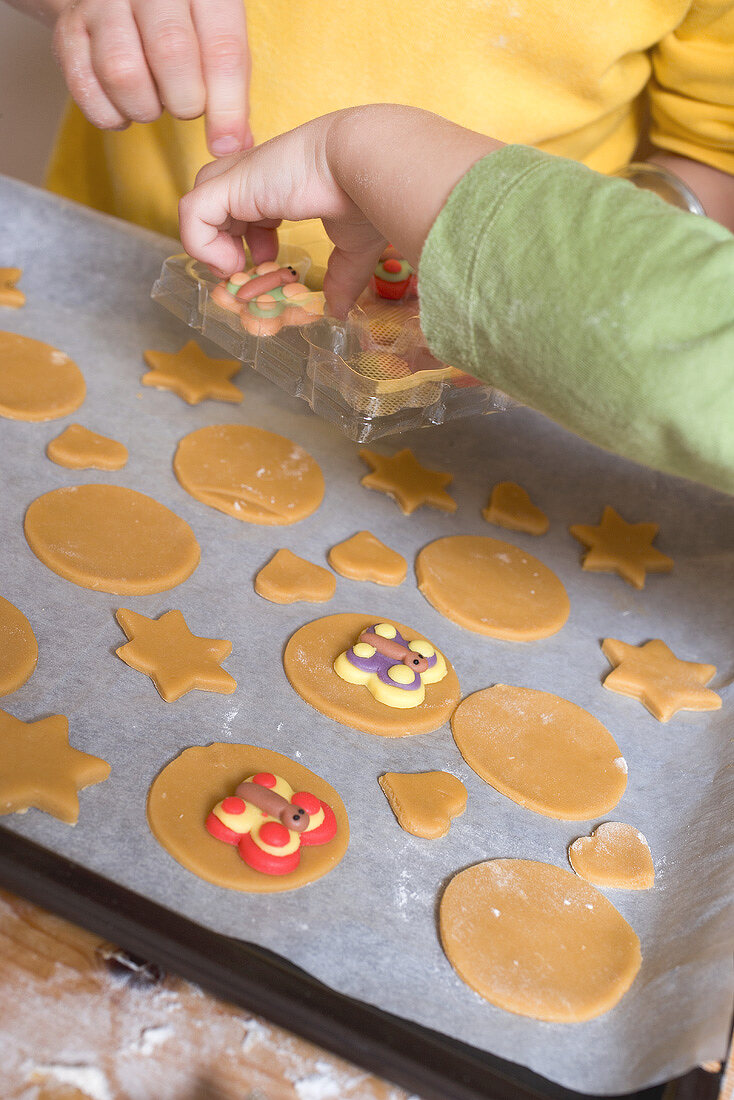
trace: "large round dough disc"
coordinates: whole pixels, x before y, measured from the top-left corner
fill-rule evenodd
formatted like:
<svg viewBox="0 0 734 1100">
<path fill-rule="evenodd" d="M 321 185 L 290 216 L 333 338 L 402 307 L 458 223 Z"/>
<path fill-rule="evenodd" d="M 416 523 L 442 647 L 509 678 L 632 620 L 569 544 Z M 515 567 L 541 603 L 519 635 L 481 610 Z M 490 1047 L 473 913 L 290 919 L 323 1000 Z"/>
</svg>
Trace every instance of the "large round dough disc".
<svg viewBox="0 0 734 1100">
<path fill-rule="evenodd" d="M 25 534 L 30 547 L 39 559 L 54 572 L 82 587 L 118 594 L 148 594 L 167 590 L 181 583 L 194 571 L 200 560 L 199 546 L 189 525 L 166 507 L 145 494 L 118 485 L 89 484 L 55 490 L 38 497 L 28 508 L 25 518 Z"/>
<path fill-rule="evenodd" d="M 77 365 L 63 352 L 43 342 L 13 333 L 0 332 L 0 416 L 12 419 L 30 421 L 46 421 L 66 416 L 78 408 L 84 400 L 86 392 L 85 380 Z"/>
<path fill-rule="evenodd" d="M 13 692 L 28 680 L 36 666 L 38 655 L 38 648 L 35 636 L 30 624 L 23 613 L 7 600 L 0 596 L 0 697 Z"/>
<path fill-rule="evenodd" d="M 630 987 L 642 963 L 638 936 L 610 902 L 594 888 L 570 872 L 545 863 L 511 859 L 497 859 L 470 867 L 454 876 L 440 902 L 440 932 L 444 950 L 459 976 L 473 989 L 497 1007 L 522 1015 L 551 1022 L 582 1022 L 609 1011 Z"/>
<path fill-rule="evenodd" d="M 286 674 L 292 686 L 305 701 L 322 713 L 345 725 L 369 733 L 390 737 L 396 737 L 431 732 L 448 721 L 460 698 L 459 682 L 452 665 L 444 653 L 448 671 L 443 680 L 426 686 L 424 703 L 412 709 L 395 709 L 377 701 L 365 686 L 346 683 L 332 668 L 337 656 L 352 646 L 366 627 L 389 620 L 407 640 L 426 638 L 421 633 L 394 620 L 377 615 L 370 616 L 348 613 L 327 616 L 316 620 L 300 628 L 291 638 L 286 647 L 283 661 Z"/>
<path fill-rule="evenodd" d="M 183 866 L 208 882 L 235 890 L 258 893 L 281 892 L 302 886 L 321 877 L 337 866 L 347 850 L 349 838 L 349 825 L 346 811 L 340 796 L 327 782 L 305 767 L 274 751 L 246 745 L 215 743 L 205 747 L 188 748 L 162 770 L 150 788 L 147 810 L 149 826 L 157 840 Z M 236 847 L 213 838 L 205 828 L 206 818 L 217 803 L 234 792 L 239 783 L 249 776 L 263 771 L 282 776 L 296 792 L 308 791 L 329 805 L 337 818 L 337 833 L 331 841 L 321 846 L 302 847 L 300 863 L 296 870 L 286 875 L 269 875 L 253 870 L 240 858 Z"/>
<path fill-rule="evenodd" d="M 484 536 L 449 536 L 433 541 L 419 552 L 416 563 L 418 585 L 422 593 L 441 614 L 469 630 L 504 640 L 527 641 L 546 637 L 558 632 L 566 622 L 570 609 L 567 593 L 559 578 L 544 564 L 525 551 L 506 542 Z"/>
<path fill-rule="evenodd" d="M 237 519 L 260 525 L 288 525 L 304 519 L 318 508 L 324 496 L 324 480 L 319 466 L 307 451 L 283 436 L 248 425 L 221 425 L 198 429 L 181 439 L 174 460 L 174 471 L 183 488 L 198 500 Z"/>
<path fill-rule="evenodd" d="M 582 708 L 556 695 L 528 688 L 499 684 L 470 695 L 459 705 L 452 718 L 452 733 L 462 756 L 480 777 L 520 805 L 549 817 L 565 820 L 588 820 L 610 811 L 621 798 L 627 784 L 627 767 L 618 745 L 603 724 Z"/>
</svg>

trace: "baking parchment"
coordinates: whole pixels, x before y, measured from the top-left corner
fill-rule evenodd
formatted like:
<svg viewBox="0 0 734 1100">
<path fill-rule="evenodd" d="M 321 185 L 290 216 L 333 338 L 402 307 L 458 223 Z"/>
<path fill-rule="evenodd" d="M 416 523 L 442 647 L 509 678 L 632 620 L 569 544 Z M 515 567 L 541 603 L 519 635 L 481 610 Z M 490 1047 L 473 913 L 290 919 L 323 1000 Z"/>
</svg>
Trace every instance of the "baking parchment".
<svg viewBox="0 0 734 1100">
<path fill-rule="evenodd" d="M 77 360 L 89 386 L 86 402 L 73 416 L 46 424 L 0 421 L 2 594 L 26 613 L 39 640 L 39 666 L 29 682 L 1 704 L 24 721 L 59 712 L 69 717 L 72 744 L 111 762 L 111 779 L 82 793 L 80 821 L 73 829 L 38 811 L 3 818 L 2 824 L 219 932 L 254 942 L 278 952 L 335 989 L 524 1065 L 570 1088 L 594 1094 L 638 1089 L 724 1054 L 731 1009 L 733 814 L 731 739 L 734 595 L 734 500 L 609 456 L 525 408 L 457 422 L 388 441 L 380 450 L 410 445 L 425 464 L 454 473 L 455 516 L 426 509 L 405 518 L 389 498 L 359 487 L 366 468 L 353 444 L 294 399 L 245 368 L 236 380 L 246 393 L 241 407 L 209 402 L 190 408 L 174 395 L 140 386 L 143 348 L 174 350 L 193 334 L 149 300 L 150 287 L 174 243 L 8 180 L 0 180 L 1 265 L 23 266 L 24 310 L 2 310 L 0 327 L 51 342 Z M 632 823 L 648 837 L 657 870 L 651 892 L 607 892 L 641 937 L 644 962 L 632 989 L 612 1012 L 582 1025 L 550 1025 L 511 1015 L 484 1002 L 459 979 L 443 955 L 437 933 L 437 901 L 453 873 L 492 857 L 527 857 L 566 866 L 567 843 L 599 823 L 556 822 L 520 808 L 487 785 L 465 765 L 446 726 L 432 735 L 387 740 L 345 728 L 312 710 L 291 689 L 281 667 L 282 647 L 297 628 L 318 615 L 356 610 L 409 623 L 444 650 L 456 667 L 464 695 L 498 681 L 553 691 L 592 711 L 613 733 L 630 767 L 626 794 L 608 818 Z M 214 888 L 184 870 L 155 842 L 145 823 L 145 799 L 150 781 L 182 748 L 219 740 L 257 744 L 289 754 L 334 784 L 346 803 L 352 827 L 351 847 L 340 866 L 323 880 L 294 893 L 254 896 Z M 519 481 L 552 519 L 546 537 L 503 533 L 556 570 L 569 591 L 572 615 L 558 636 L 529 644 L 501 642 L 469 633 L 441 617 L 419 594 L 412 574 L 398 590 L 338 578 L 336 596 L 329 604 L 274 606 L 253 593 L 253 576 L 281 545 L 322 565 L 328 548 L 365 527 L 411 560 L 423 545 L 442 534 L 473 533 L 504 536 L 479 517 L 491 484 L 506 479 Z M 43 567 L 25 543 L 22 524 L 27 504 L 48 489 L 92 481 L 122 484 L 153 495 L 190 523 L 202 547 L 202 563 L 190 579 L 172 591 L 147 597 L 118 597 L 77 587 Z M 258 527 L 236 521 L 190 498 L 178 484 L 170 466 L 177 443 L 190 430 L 216 423 L 246 423 L 281 432 L 309 449 L 325 471 L 325 502 L 313 516 L 290 528 Z M 113 652 L 125 639 L 113 615 L 121 605 L 153 617 L 180 607 L 194 633 L 233 641 L 226 667 L 239 683 L 231 697 L 195 691 L 173 704 L 163 703 L 149 679 L 123 664 Z M 681 658 L 715 663 L 724 708 L 708 714 L 681 714 L 661 725 L 635 701 L 601 689 L 608 665 L 598 645 L 606 635 L 637 643 L 661 636 Z M 640 593 L 616 577 L 581 572 L 579 546 L 567 533 L 570 522 L 596 523 L 608 503 L 628 520 L 660 523 L 659 548 L 676 559 L 672 575 L 650 577 Z M 420 840 L 400 830 L 376 781 L 383 771 L 451 770 L 469 791 L 468 809 L 441 841 Z M 120 472 L 69 471 L 45 458 L 46 444 L 73 420 L 127 444 L 131 459 Z"/>
</svg>

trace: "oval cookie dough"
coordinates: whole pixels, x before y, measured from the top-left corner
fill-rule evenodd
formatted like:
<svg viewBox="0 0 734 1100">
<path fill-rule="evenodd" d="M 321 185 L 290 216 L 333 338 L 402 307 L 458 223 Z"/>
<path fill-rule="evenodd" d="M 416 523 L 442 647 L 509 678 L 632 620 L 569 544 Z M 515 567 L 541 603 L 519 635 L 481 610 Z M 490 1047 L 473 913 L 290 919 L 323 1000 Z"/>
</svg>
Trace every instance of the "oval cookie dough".
<svg viewBox="0 0 734 1100">
<path fill-rule="evenodd" d="M 35 669 L 38 656 L 38 648 L 35 636 L 30 624 L 23 613 L 7 600 L 0 596 L 0 696 L 6 695 L 16 690 L 28 680 Z"/>
<path fill-rule="evenodd" d="M 150 594 L 173 588 L 191 575 L 199 563 L 201 550 L 189 525 L 166 507 L 147 495 L 118 485 L 88 484 L 54 490 L 39 497 L 28 508 L 25 518 L 25 533 L 29 546 L 40 560 L 55 573 L 83 587 L 118 594 Z"/>
<path fill-rule="evenodd" d="M 470 695 L 459 705 L 452 719 L 453 736 L 464 759 L 485 781 L 520 805 L 549 817 L 565 820 L 587 820 L 608 812 L 621 798 L 627 784 L 627 768 L 619 747 L 603 724 L 582 708 L 556 695 L 528 688 L 499 684 Z"/>
<path fill-rule="evenodd" d="M 546 637 L 558 632 L 566 622 L 570 609 L 567 593 L 560 580 L 549 568 L 525 551 L 506 542 L 483 536 L 449 536 L 434 541 L 419 552 L 416 562 L 416 574 L 420 591 L 441 614 L 469 630 L 504 640 L 527 641 Z"/>
<path fill-rule="evenodd" d="M 147 807 L 148 824 L 157 840 L 186 869 L 215 885 L 242 891 L 262 893 L 287 891 L 317 880 L 337 866 L 348 848 L 349 826 L 346 810 L 338 794 L 327 782 L 305 767 L 277 752 L 246 745 L 215 743 L 208 746 L 188 748 L 162 770 L 150 788 Z M 212 808 L 222 799 L 233 794 L 238 784 L 248 776 L 267 770 L 284 777 L 296 791 L 309 791 L 330 805 L 337 819 L 337 833 L 332 840 L 322 846 L 302 847 L 299 867 L 288 875 L 268 875 L 251 869 L 240 857 L 235 846 L 216 840 L 206 830 L 205 821 Z"/>
<path fill-rule="evenodd" d="M 0 332 L 0 416 L 12 419 L 30 421 L 47 421 L 65 416 L 76 410 L 84 401 L 86 390 L 84 378 L 77 365 L 63 352 L 46 343 L 13 333 Z"/>
<path fill-rule="evenodd" d="M 444 952 L 461 978 L 487 1001 L 510 1012 L 550 1022 L 579 1022 L 592 1019 L 610 1010 L 630 987 L 642 963 L 638 936 L 610 902 L 593 887 L 567 871 L 548 864 L 526 860 L 496 859 L 469 868 L 456 875 L 447 886 L 440 903 L 440 931 Z"/>
<path fill-rule="evenodd" d="M 403 636 L 411 640 L 425 637 L 419 631 L 383 616 L 348 613 L 326 616 L 303 626 L 291 637 L 286 647 L 283 660 L 285 672 L 292 686 L 303 699 L 317 710 L 343 724 L 362 731 L 388 737 L 397 737 L 430 732 L 437 729 L 447 721 L 459 701 L 460 693 L 458 678 L 446 655 L 447 675 L 440 682 L 426 685 L 425 702 L 411 710 L 395 709 L 377 701 L 364 686 L 347 683 L 332 669 L 335 658 L 354 644 L 365 628 L 381 621 L 390 621 Z"/>
<path fill-rule="evenodd" d="M 221 425 L 198 429 L 181 439 L 174 460 L 174 471 L 183 488 L 198 500 L 237 519 L 255 524 L 279 526 L 295 523 L 310 515 L 319 507 L 324 495 L 324 479 L 318 464 L 304 449 L 283 436 L 248 425 Z"/>
</svg>

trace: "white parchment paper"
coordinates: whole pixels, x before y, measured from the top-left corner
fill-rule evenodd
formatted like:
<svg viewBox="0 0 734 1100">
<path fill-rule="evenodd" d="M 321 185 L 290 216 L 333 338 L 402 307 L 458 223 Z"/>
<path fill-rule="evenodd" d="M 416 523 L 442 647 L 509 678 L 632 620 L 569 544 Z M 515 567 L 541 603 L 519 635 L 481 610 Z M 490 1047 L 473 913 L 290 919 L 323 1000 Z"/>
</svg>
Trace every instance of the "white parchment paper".
<svg viewBox="0 0 734 1100">
<path fill-rule="evenodd" d="M 453 472 L 458 511 L 453 517 L 426 509 L 405 518 L 390 499 L 359 487 L 365 468 L 354 445 L 274 386 L 246 369 L 235 379 L 247 395 L 241 407 L 208 402 L 191 408 L 173 394 L 140 387 L 143 348 L 175 350 L 192 334 L 149 300 L 150 287 L 173 243 L 15 183 L 0 180 L 1 264 L 23 266 L 27 307 L 0 313 L 0 327 L 48 341 L 72 355 L 85 375 L 89 393 L 82 408 L 65 420 L 36 424 L 0 420 L 2 593 L 29 616 L 41 650 L 36 673 L 2 705 L 24 721 L 59 712 L 69 717 L 72 745 L 110 760 L 111 779 L 82 793 L 80 821 L 73 829 L 37 811 L 2 819 L 4 825 L 215 930 L 272 948 L 336 989 L 529 1067 L 570 1088 L 597 1094 L 637 1089 L 723 1055 L 731 1010 L 732 876 L 734 841 L 731 745 L 734 500 L 609 456 L 524 408 L 431 429 L 378 445 L 387 452 L 408 444 L 425 464 Z M 592 711 L 613 733 L 629 765 L 629 787 L 609 818 L 633 823 L 649 840 L 658 876 L 650 893 L 607 892 L 641 937 L 644 963 L 632 990 L 611 1013 L 583 1025 L 550 1025 L 514 1016 L 485 1003 L 459 979 L 443 955 L 436 929 L 437 900 L 453 873 L 492 856 L 534 858 L 566 867 L 566 845 L 599 823 L 557 822 L 522 809 L 481 781 L 463 762 L 447 726 L 430 735 L 391 741 L 346 729 L 309 708 L 291 689 L 281 668 L 282 647 L 300 624 L 340 610 L 396 617 L 434 641 L 455 663 L 464 695 L 498 681 L 553 691 Z M 334 784 L 346 803 L 353 831 L 349 852 L 334 873 L 303 890 L 271 896 L 243 895 L 213 887 L 185 871 L 160 848 L 146 827 L 145 804 L 149 782 L 181 749 L 218 740 L 258 744 L 292 756 Z M 419 594 L 412 573 L 398 590 L 338 578 L 336 596 L 329 604 L 276 606 L 255 596 L 252 577 L 281 545 L 323 565 L 329 547 L 365 527 L 410 559 L 431 539 L 453 533 L 504 534 L 479 517 L 491 484 L 506 479 L 519 481 L 552 519 L 543 538 L 505 533 L 556 571 L 571 594 L 571 619 L 554 638 L 530 644 L 506 643 L 474 635 L 443 619 Z M 49 489 L 92 481 L 117 483 L 151 494 L 190 522 L 202 548 L 202 563 L 190 579 L 172 591 L 148 597 L 117 597 L 76 587 L 47 570 L 28 549 L 21 526 L 28 503 Z M 198 426 L 245 422 L 281 432 L 309 449 L 325 471 L 327 490 L 319 512 L 293 527 L 278 529 L 242 524 L 188 497 L 173 475 L 171 463 L 178 440 Z M 146 677 L 124 665 L 113 652 L 125 639 L 113 615 L 121 605 L 153 617 L 179 607 L 195 634 L 231 639 L 234 650 L 225 665 L 239 684 L 231 697 L 195 691 L 169 706 Z M 662 726 L 635 701 L 601 689 L 608 666 L 598 644 L 607 635 L 635 643 L 661 636 L 681 658 L 716 663 L 722 711 L 681 715 Z M 642 593 L 615 577 L 583 573 L 569 523 L 598 523 L 604 504 L 618 508 L 627 520 L 660 522 L 659 548 L 676 559 L 672 575 L 650 577 Z M 451 770 L 468 786 L 468 809 L 441 841 L 415 839 L 399 828 L 376 781 L 383 771 Z M 131 459 L 119 473 L 65 470 L 46 459 L 45 446 L 72 420 L 126 443 Z"/>
</svg>

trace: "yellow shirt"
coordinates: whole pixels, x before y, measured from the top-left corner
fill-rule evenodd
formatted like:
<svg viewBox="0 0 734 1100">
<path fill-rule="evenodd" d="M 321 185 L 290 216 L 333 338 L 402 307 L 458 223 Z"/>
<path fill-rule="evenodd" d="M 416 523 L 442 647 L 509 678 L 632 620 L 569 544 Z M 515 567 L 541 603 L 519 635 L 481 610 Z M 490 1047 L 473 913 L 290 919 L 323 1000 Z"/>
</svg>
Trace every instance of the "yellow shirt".
<svg viewBox="0 0 734 1100">
<path fill-rule="evenodd" d="M 368 102 L 397 102 L 420 106 L 504 141 L 527 144 L 581 161 L 602 172 L 612 172 L 630 160 L 643 128 L 645 91 L 649 91 L 652 139 L 660 146 L 734 173 L 734 0 L 472 0 L 245 0 L 252 54 L 251 125 L 258 142 L 328 111 Z M 106 133 L 92 128 L 72 103 L 64 118 L 46 181 L 51 190 L 151 228 L 177 236 L 177 200 L 191 186 L 199 166 L 211 159 L 206 148 L 203 121 L 177 121 L 166 115 L 154 123 Z M 318 231 L 306 224 L 295 239 L 311 245 Z"/>
</svg>

